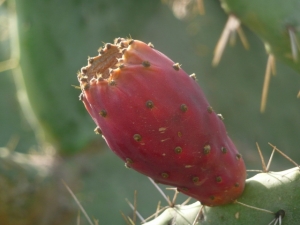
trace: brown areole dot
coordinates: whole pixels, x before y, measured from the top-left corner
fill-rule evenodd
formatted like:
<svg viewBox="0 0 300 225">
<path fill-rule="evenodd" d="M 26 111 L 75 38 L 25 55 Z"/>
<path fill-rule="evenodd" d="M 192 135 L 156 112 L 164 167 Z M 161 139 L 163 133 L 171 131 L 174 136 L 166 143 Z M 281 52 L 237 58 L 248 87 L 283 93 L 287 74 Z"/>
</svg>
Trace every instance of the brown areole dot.
<svg viewBox="0 0 300 225">
<path fill-rule="evenodd" d="M 193 177 L 192 179 L 193 183 L 195 183 L 199 182 L 199 177 Z"/>
<path fill-rule="evenodd" d="M 220 183 L 222 180 L 221 176 L 217 176 L 216 178 L 216 182 Z"/>
<path fill-rule="evenodd" d="M 81 77 L 80 80 L 82 82 L 87 82 L 88 80 L 89 79 L 85 76 L 83 77 Z"/>
<path fill-rule="evenodd" d="M 210 199 L 213 200 L 215 199 L 215 196 L 211 195 L 213 196 L 210 196 Z"/>
<path fill-rule="evenodd" d="M 97 126 L 94 130 L 95 133 L 98 134 L 102 134 L 102 133 L 101 129 Z"/>
<path fill-rule="evenodd" d="M 210 153 L 211 149 L 211 146 L 207 144 L 207 146 L 206 144 L 203 148 L 204 152 L 205 155 L 206 153 L 206 155 Z"/>
<path fill-rule="evenodd" d="M 186 112 L 188 109 L 187 105 L 183 104 L 180 106 L 180 108 L 182 112 Z"/>
<path fill-rule="evenodd" d="M 126 47 L 126 45 L 123 40 L 122 43 L 121 41 L 119 47 L 122 48 Z"/>
<path fill-rule="evenodd" d="M 180 154 L 182 152 L 182 148 L 180 146 L 176 146 L 178 147 L 175 147 L 174 151 L 176 152 L 174 153 Z"/>
<path fill-rule="evenodd" d="M 109 68 L 108 73 L 111 74 L 115 71 L 113 70 L 115 69 Z"/>
<path fill-rule="evenodd" d="M 160 174 L 162 175 L 161 176 L 166 179 L 167 178 L 169 177 L 169 174 L 164 172 Z"/>
<path fill-rule="evenodd" d="M 175 63 L 174 65 L 173 63 L 173 68 L 177 71 L 181 70 L 180 69 L 180 67 L 179 63 Z"/>
<path fill-rule="evenodd" d="M 239 187 L 239 183 L 238 182 L 234 184 L 235 187 Z"/>
<path fill-rule="evenodd" d="M 97 79 L 99 81 L 104 81 L 104 78 L 102 76 L 102 74 L 98 76 Z"/>
<path fill-rule="evenodd" d="M 122 40 L 123 39 L 119 37 L 115 39 L 114 43 L 117 44 L 121 42 Z"/>
<path fill-rule="evenodd" d="M 127 43 L 130 45 L 135 42 L 134 41 L 133 39 L 132 39 Z"/>
<path fill-rule="evenodd" d="M 102 109 L 99 113 L 102 117 L 106 117 L 107 115 L 107 111 L 103 109 L 103 111 Z"/>
<path fill-rule="evenodd" d="M 148 44 L 149 47 L 154 48 L 154 46 L 150 41 Z"/>
<path fill-rule="evenodd" d="M 88 58 L 89 65 L 90 63 L 91 65 L 94 61 L 94 58 Z"/>
<path fill-rule="evenodd" d="M 137 134 L 134 134 L 133 137 L 135 141 L 140 142 L 142 138 L 141 135 Z"/>
<path fill-rule="evenodd" d="M 224 154 L 227 153 L 227 149 L 225 147 L 221 147 L 222 154 L 223 152 Z"/>
<path fill-rule="evenodd" d="M 128 158 L 126 158 L 125 167 L 127 168 L 131 168 L 131 164 L 133 163 L 132 159 Z"/>
<path fill-rule="evenodd" d="M 112 45 L 109 43 L 108 43 L 105 45 L 106 49 L 110 49 Z"/>
<path fill-rule="evenodd" d="M 87 68 L 86 67 L 82 67 L 81 69 L 81 73 L 84 74 L 88 73 L 87 72 Z"/>
<path fill-rule="evenodd" d="M 144 67 L 150 67 L 150 62 L 148 61 L 143 61 L 142 64 Z"/>
<path fill-rule="evenodd" d="M 223 114 L 217 114 L 218 118 L 223 121 L 224 119 L 225 118 L 221 115 Z"/>
<path fill-rule="evenodd" d="M 240 155 L 242 154 L 237 153 L 236 155 L 236 159 L 239 160 L 240 160 L 242 156 Z"/>
<path fill-rule="evenodd" d="M 126 66 L 124 64 L 120 64 L 119 67 L 119 69 L 122 69 Z"/>
<path fill-rule="evenodd" d="M 121 50 L 122 55 L 123 54 L 128 50 L 125 48 Z"/>
<path fill-rule="evenodd" d="M 101 55 L 103 55 L 105 52 L 102 48 L 98 50 L 98 53 Z"/>
<path fill-rule="evenodd" d="M 183 191 L 185 191 L 186 192 L 190 190 L 186 187 L 182 187 L 180 188 L 179 189 L 181 189 Z M 178 189 L 177 187 L 178 192 L 179 191 L 181 191 L 179 190 Z"/>
<path fill-rule="evenodd" d="M 192 79 L 196 81 L 197 80 L 196 75 L 194 72 L 193 74 L 189 75 Z"/>
<path fill-rule="evenodd" d="M 154 107 L 154 103 L 150 100 L 149 99 L 146 103 L 146 107 L 150 109 L 152 109 Z"/>
<path fill-rule="evenodd" d="M 88 90 L 90 86 L 90 84 L 88 83 L 84 83 L 83 82 L 82 87 L 84 90 Z"/>
<path fill-rule="evenodd" d="M 109 83 L 110 86 L 115 86 L 116 85 L 116 81 L 115 80 L 111 80 Z"/>
<path fill-rule="evenodd" d="M 211 113 L 213 112 L 213 108 L 210 106 L 208 106 L 207 109 L 208 112 Z"/>
</svg>

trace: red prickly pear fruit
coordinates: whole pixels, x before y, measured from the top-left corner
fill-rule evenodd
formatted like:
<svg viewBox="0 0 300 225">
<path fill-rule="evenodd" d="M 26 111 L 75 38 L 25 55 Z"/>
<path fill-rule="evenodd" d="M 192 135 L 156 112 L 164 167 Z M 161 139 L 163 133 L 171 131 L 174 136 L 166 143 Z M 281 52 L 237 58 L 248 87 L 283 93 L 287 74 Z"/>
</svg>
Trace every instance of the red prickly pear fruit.
<svg viewBox="0 0 300 225">
<path fill-rule="evenodd" d="M 97 126 L 95 132 L 103 135 L 108 145 L 125 163 L 126 167 L 134 169 L 160 183 L 175 186 L 179 191 L 200 201 L 203 205 L 214 206 L 231 203 L 241 195 L 245 186 L 246 171 L 244 162 L 231 140 L 227 135 L 223 122 L 209 105 L 202 91 L 193 76 L 188 76 L 181 68 L 179 64 L 175 63 L 162 53 L 154 49 L 152 44 L 146 44 L 140 41 L 117 38 L 114 44 L 107 44 L 99 51 L 99 55 L 88 59 L 88 65 L 82 68 L 78 74 L 78 78 L 82 91 L 80 98 Z"/>
</svg>

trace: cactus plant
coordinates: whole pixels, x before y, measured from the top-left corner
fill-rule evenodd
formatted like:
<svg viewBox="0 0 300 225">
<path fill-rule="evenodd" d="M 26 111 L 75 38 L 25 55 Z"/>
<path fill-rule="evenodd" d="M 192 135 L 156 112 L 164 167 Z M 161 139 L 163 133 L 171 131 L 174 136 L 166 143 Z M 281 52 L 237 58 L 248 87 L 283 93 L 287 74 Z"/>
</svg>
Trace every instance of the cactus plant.
<svg viewBox="0 0 300 225">
<path fill-rule="evenodd" d="M 1 224 L 12 225 L 45 224 L 43 225 L 73 224 L 77 215 L 77 209 L 72 201 L 69 201 L 66 190 L 62 188 L 62 184 L 60 183 L 60 179 L 65 179 L 73 183 L 74 179 L 69 176 L 64 177 L 62 171 L 66 172 L 66 167 L 62 164 L 58 163 L 53 156 L 44 154 L 25 154 L 11 151 L 10 149 L 4 147 L 0 147 L 0 183 L 1 187 L 0 196 L 0 212 Z"/>
<path fill-rule="evenodd" d="M 273 55 L 279 60 L 284 62 L 300 73 L 300 61 L 297 59 L 300 51 L 300 16 L 299 12 L 300 2 L 297 0 L 282 1 L 278 0 L 274 1 L 270 0 L 262 1 L 256 0 L 252 1 L 242 0 L 222 0 L 221 4 L 227 14 L 234 15 L 234 16 L 258 35 L 264 42 L 267 52 Z"/>
<path fill-rule="evenodd" d="M 298 119 L 296 104 L 285 101 L 277 101 L 280 96 L 290 100 L 292 89 L 274 93 L 273 98 L 275 104 L 271 115 L 262 116 L 256 113 L 256 89 L 261 83 L 259 76 L 253 76 L 264 61 L 265 56 L 255 36 L 247 34 L 251 45 L 250 53 L 246 54 L 237 46 L 228 51 L 222 65 L 217 68 L 210 68 L 211 53 L 224 19 L 223 13 L 219 8 L 219 1 L 206 1 L 207 13 L 205 18 L 196 18 L 192 23 L 188 20 L 184 22 L 173 19 L 166 7 L 159 7 L 155 10 L 152 4 L 160 1 L 153 1 L 139 5 L 134 1 L 134 5 L 130 4 L 125 5 L 119 1 L 94 1 L 86 3 L 82 1 L 52 1 L 45 4 L 34 0 L 27 4 L 22 1 L 17 1 L 21 39 L 21 63 L 32 103 L 39 120 L 44 122 L 44 127 L 54 139 L 61 153 L 73 152 L 79 149 L 94 138 L 89 130 L 92 125 L 85 116 L 78 102 L 73 97 L 76 90 L 69 88 L 76 80 L 62 75 L 75 73 L 80 60 L 84 59 L 91 49 L 97 47 L 99 40 L 108 40 L 117 35 L 132 35 L 153 40 L 170 55 L 183 63 L 184 67 L 201 74 L 199 81 L 205 81 L 204 89 L 211 103 L 225 114 L 229 131 L 236 139 L 237 146 L 242 146 L 249 164 L 254 163 L 251 155 L 252 145 L 258 139 L 269 140 L 276 139 L 279 144 L 289 151 L 297 147 Z M 114 195 L 115 199 L 110 199 L 110 209 L 107 204 L 90 197 L 95 202 L 86 205 L 88 212 L 101 218 L 100 225 L 105 217 L 111 223 L 118 213 L 115 206 L 121 207 L 121 196 L 129 196 L 120 192 L 130 183 L 129 187 L 136 188 L 131 182 L 121 182 L 125 187 L 116 188 L 116 176 L 122 176 L 113 167 L 115 178 L 111 174 L 105 178 L 106 183 L 99 183 L 99 179 L 90 176 L 91 185 L 85 191 L 91 194 L 91 188 L 95 193 L 101 185 L 101 193 L 103 198 L 112 194 L 103 193 L 103 186 L 114 186 L 119 196 Z M 298 81 L 296 75 L 282 80 L 278 75 L 273 86 L 297 85 Z M 94 160 L 99 172 L 91 173 L 100 176 L 107 161 Z M 294 113 L 289 119 L 278 120 L 278 116 L 283 114 L 287 111 Z M 47 102 L 50 97 L 53 101 L 40 110 L 39 103 Z M 294 74 L 286 68 L 280 67 L 281 74 Z M 78 122 L 75 130 L 68 125 L 74 120 Z M 6 125 L 1 127 L 5 132 L 7 127 L 11 127 L 12 132 L 16 132 L 13 126 Z M 47 88 L 54 91 L 50 96 L 43 91 Z M 53 114 L 53 109 L 59 109 L 59 114 Z M 151 19 L 145 18 L 146 13 L 151 14 Z M 278 130 L 285 130 L 285 138 Z M 29 5 L 38 5 L 39 11 Z M 198 24 L 201 29 L 191 30 Z M 43 83 L 43 79 L 55 81 Z M 116 213 L 111 217 L 107 211 Z M 48 71 L 52 71 L 51 76 L 46 76 Z M 298 157 L 295 150 L 292 157 Z M 72 144 L 71 148 L 63 148 L 68 145 Z M 231 113 L 233 109 L 240 114 Z M 87 183 L 85 174 L 83 184 Z M 42 51 L 44 57 L 38 57 Z M 256 61 L 251 65 L 247 62 Z M 145 209 L 149 203 L 143 205 Z M 67 126 L 69 129 L 60 129 Z M 141 32 L 135 32 L 135 28 Z"/>
<path fill-rule="evenodd" d="M 70 86 L 76 84 L 76 79 L 71 76 L 62 76 L 62 74 L 67 74 L 76 73 L 77 66 L 88 54 L 89 48 L 94 47 L 90 43 L 98 43 L 98 36 L 112 38 L 118 33 L 122 33 L 136 35 L 140 32 L 144 22 L 148 19 L 152 12 L 158 5 L 159 1 L 145 3 L 133 1 L 125 1 L 121 3 L 117 0 L 106 0 L 80 3 L 69 0 L 62 2 L 52 1 L 47 4 L 43 2 L 32 0 L 30 5 L 22 1 L 17 1 L 16 8 L 18 16 L 19 24 L 21 60 L 20 62 L 24 75 L 24 80 L 26 91 L 29 97 L 29 102 L 45 136 L 46 141 L 52 144 L 59 153 L 69 155 L 84 149 L 92 149 L 96 146 L 100 146 L 103 142 L 95 137 L 90 135 L 87 131 L 93 122 L 81 118 L 87 116 L 76 100 L 73 97 L 77 90 Z M 40 52 L 48 52 L 44 57 L 40 57 Z M 123 24 L 116 24 L 116 21 L 128 21 Z M 82 58 L 77 56 L 78 51 L 82 53 Z M 34 5 L 40 9 L 36 11 L 31 5 Z M 108 16 L 107 12 L 111 12 L 109 13 L 114 17 Z M 93 33 L 93 35 L 86 35 L 89 33 Z M 72 63 L 69 62 L 73 59 Z"/>
<path fill-rule="evenodd" d="M 213 207 L 203 206 L 199 202 L 186 206 L 182 206 L 178 205 L 173 208 L 168 209 L 155 219 L 143 224 L 148 225 L 168 225 L 171 220 L 176 221 L 176 225 L 198 224 L 196 225 L 217 224 L 227 225 L 244 224 L 271 224 L 272 221 L 279 216 L 278 213 L 284 213 L 286 214 L 281 216 L 282 224 L 296 225 L 300 223 L 300 218 L 299 209 L 297 205 L 300 198 L 299 187 L 300 189 L 300 175 L 299 166 L 291 169 L 279 172 L 275 172 L 261 173 L 247 179 L 245 190 L 243 194 L 237 201 L 253 206 L 261 208 L 259 209 L 255 209 L 236 203 L 223 206 Z M 196 217 L 197 217 L 202 206 L 202 213 L 194 223 Z"/>
</svg>

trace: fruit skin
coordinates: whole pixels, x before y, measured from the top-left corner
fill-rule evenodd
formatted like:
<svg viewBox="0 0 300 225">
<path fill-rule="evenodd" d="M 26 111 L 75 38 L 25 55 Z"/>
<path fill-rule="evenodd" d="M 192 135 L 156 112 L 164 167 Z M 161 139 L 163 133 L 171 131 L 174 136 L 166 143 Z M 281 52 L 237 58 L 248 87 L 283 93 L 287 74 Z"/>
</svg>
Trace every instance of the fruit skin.
<svg viewBox="0 0 300 225">
<path fill-rule="evenodd" d="M 195 198 L 205 205 L 213 206 L 231 203 L 243 193 L 246 176 L 246 172 L 243 160 L 228 136 L 223 122 L 212 109 L 196 81 L 182 70 L 179 65 L 149 45 L 137 40 L 126 40 L 118 37 L 113 44 L 106 44 L 103 49 L 99 49 L 99 55 L 88 59 L 89 64 L 82 68 L 78 76 L 82 92 L 80 97 L 97 126 L 96 131 L 102 134 L 109 147 L 124 161 L 126 166 L 134 169 L 152 178 L 157 182 L 177 187 L 179 191 Z"/>
</svg>

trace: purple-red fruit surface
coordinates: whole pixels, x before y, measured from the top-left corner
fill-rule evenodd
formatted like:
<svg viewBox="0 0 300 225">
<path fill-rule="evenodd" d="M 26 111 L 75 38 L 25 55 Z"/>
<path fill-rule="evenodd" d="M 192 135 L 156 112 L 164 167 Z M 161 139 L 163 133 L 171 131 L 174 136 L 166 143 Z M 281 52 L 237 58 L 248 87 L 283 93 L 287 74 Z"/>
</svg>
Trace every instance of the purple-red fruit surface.
<svg viewBox="0 0 300 225">
<path fill-rule="evenodd" d="M 179 191 L 200 201 L 203 205 L 214 206 L 231 203 L 241 195 L 245 186 L 246 172 L 244 161 L 227 134 L 223 122 L 208 103 L 194 76 L 188 76 L 179 65 L 160 52 L 154 49 L 152 43 L 146 44 L 137 40 L 118 38 L 114 44 L 107 44 L 99 51 L 99 55 L 88 59 L 88 65 L 82 68 L 78 74 L 78 78 L 82 91 L 80 98 L 97 126 L 95 132 L 103 135 L 109 147 L 124 161 L 126 166 L 154 179 L 156 182 L 177 187 Z"/>
</svg>

